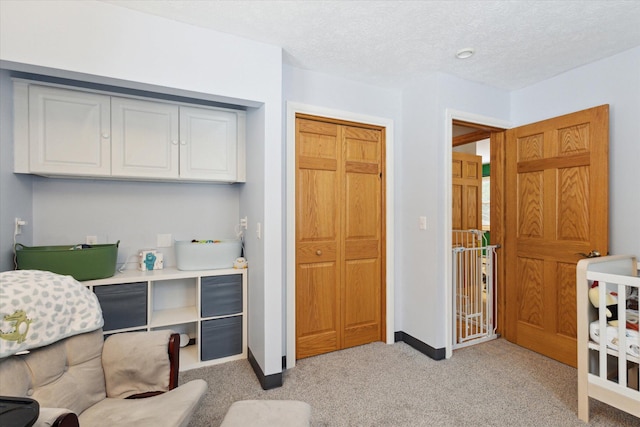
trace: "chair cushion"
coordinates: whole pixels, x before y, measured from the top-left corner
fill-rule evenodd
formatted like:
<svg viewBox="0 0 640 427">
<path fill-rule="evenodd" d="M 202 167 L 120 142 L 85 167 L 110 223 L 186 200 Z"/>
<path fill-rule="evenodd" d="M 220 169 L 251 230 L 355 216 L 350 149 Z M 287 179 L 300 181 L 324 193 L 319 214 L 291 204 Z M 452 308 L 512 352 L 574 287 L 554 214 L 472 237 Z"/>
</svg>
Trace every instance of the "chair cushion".
<svg viewBox="0 0 640 427">
<path fill-rule="evenodd" d="M 172 331 L 168 330 L 156 330 L 158 331 L 122 333 L 109 336 L 105 342 L 102 357 L 102 362 L 104 370 L 107 394 L 108 398 L 125 398 L 135 394 L 156 391 L 169 391 L 170 365 L 168 350 L 168 343 Z"/>
<path fill-rule="evenodd" d="M 195 408 L 200 404 L 208 385 L 204 380 L 196 379 L 168 392 L 152 397 L 141 399 L 129 399 L 107 398 L 83 412 L 79 418 L 81 426 L 103 427 L 124 426 L 146 427 L 169 426 L 187 427 Z"/>
<path fill-rule="evenodd" d="M 308 427 L 310 424 L 310 407 L 306 402 L 287 400 L 246 400 L 236 402 L 232 404 L 223 421 L 220 427 Z"/>
<path fill-rule="evenodd" d="M 102 329 L 96 331 L 74 336 L 39 349 L 32 350 L 29 354 L 12 356 L 0 359 L 0 395 L 27 397 L 37 400 L 41 407 L 60 408 L 67 408 L 76 413 L 80 413 L 106 397 L 104 374 L 101 359 L 103 343 Z"/>
</svg>

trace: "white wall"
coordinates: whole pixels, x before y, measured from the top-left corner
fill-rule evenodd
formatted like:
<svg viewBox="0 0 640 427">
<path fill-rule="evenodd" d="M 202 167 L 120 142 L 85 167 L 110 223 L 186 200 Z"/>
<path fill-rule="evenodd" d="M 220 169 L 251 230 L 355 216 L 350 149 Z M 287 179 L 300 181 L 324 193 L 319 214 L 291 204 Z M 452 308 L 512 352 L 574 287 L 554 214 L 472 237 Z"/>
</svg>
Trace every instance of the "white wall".
<svg viewBox="0 0 640 427">
<path fill-rule="evenodd" d="M 610 252 L 614 254 L 631 254 L 640 256 L 640 57 L 640 46 L 633 49 L 600 61 L 573 70 L 542 82 L 512 93 L 512 119 L 515 125 L 522 125 L 604 104 L 610 104 L 610 151 L 610 180 L 609 184 L 610 200 Z"/>
<path fill-rule="evenodd" d="M 252 213 L 252 219 L 263 223 L 264 231 L 263 240 L 248 242 L 248 256 L 255 271 L 263 271 L 260 277 L 250 272 L 252 302 L 264 305 L 250 312 L 250 323 L 263 325 L 249 336 L 249 345 L 265 375 L 281 372 L 281 308 L 279 304 L 282 288 L 281 193 L 275 189 L 268 197 L 254 197 L 266 188 L 277 189 L 282 185 L 281 135 L 282 115 L 282 53 L 279 47 L 263 44 L 94 1 L 40 1 L 24 2 L 3 0 L 0 4 L 0 66 L 5 69 L 16 70 L 229 103 L 262 110 L 263 119 L 252 122 L 263 128 L 252 130 L 248 147 L 260 147 L 259 156 L 250 156 L 249 162 L 260 165 L 261 174 L 249 174 L 263 186 L 247 192 L 229 187 L 165 184 L 147 184 L 34 180 L 33 217 L 38 223 L 34 229 L 34 242 L 48 242 L 64 235 L 79 235 L 102 224 L 110 240 L 140 229 L 139 239 L 132 246 L 146 245 L 147 234 L 162 233 L 215 233 L 227 228 L 242 214 L 239 209 Z M 132 204 L 138 216 L 158 215 L 146 229 L 140 219 L 121 214 L 112 219 L 113 209 L 107 199 L 122 201 Z M 95 219 L 80 218 L 81 212 L 65 213 L 56 192 L 75 209 L 91 209 Z M 188 229 L 175 219 L 181 215 L 203 225 Z M 89 208 L 78 197 L 87 197 L 105 210 Z M 8 112 L 0 117 L 4 128 L 11 118 Z M 188 194 L 204 202 L 200 204 L 185 201 Z M 7 165 L 3 158 L 2 173 L 7 173 Z M 69 216 L 81 222 L 72 226 Z M 261 319 L 253 319 L 253 312 L 258 313 Z M 223 214 L 216 209 L 228 206 Z M 3 151 L 7 145 L 3 134 Z M 200 207 L 200 213 L 189 212 Z M 48 215 L 51 208 L 56 217 Z M 2 242 L 3 254 L 7 243 Z"/>
<path fill-rule="evenodd" d="M 402 303 L 403 331 L 436 349 L 446 348 L 449 343 L 450 332 L 446 326 L 449 311 L 447 275 L 450 253 L 451 206 L 451 156 L 450 123 L 446 119 L 447 110 L 454 110 L 506 122 L 509 117 L 509 92 L 466 81 L 445 74 L 434 74 L 414 83 L 403 91 L 403 140 L 400 147 L 403 163 L 398 172 L 402 183 L 398 195 L 398 201 L 403 207 L 398 221 L 401 251 L 398 268 L 402 273 Z M 418 216 L 427 216 L 427 230 L 418 230 Z"/>
<path fill-rule="evenodd" d="M 118 268 L 121 263 L 128 262 L 127 268 L 135 268 L 136 254 L 140 249 L 157 248 L 165 256 L 165 266 L 172 267 L 176 265 L 173 247 L 157 247 L 157 234 L 172 234 L 176 240 L 235 238 L 234 228 L 239 220 L 239 185 L 217 184 L 194 184 L 58 179 L 33 177 L 33 246 L 84 243 L 86 235 L 97 235 L 99 244 L 120 242 L 118 257 Z"/>
</svg>

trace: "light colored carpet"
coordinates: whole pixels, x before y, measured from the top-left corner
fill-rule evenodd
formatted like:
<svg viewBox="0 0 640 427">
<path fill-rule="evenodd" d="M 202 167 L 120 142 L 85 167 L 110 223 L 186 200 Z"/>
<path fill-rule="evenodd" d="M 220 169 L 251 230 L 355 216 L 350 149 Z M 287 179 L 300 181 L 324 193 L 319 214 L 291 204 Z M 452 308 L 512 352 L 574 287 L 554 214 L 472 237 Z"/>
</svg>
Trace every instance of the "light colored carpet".
<svg viewBox="0 0 640 427">
<path fill-rule="evenodd" d="M 311 405 L 313 426 L 515 426 L 586 426 L 577 417 L 577 370 L 512 344 L 502 339 L 458 350 L 450 360 L 434 361 L 404 343 L 392 344 L 375 343 L 297 361 L 296 368 L 285 372 L 283 387 L 264 392 L 247 361 L 243 360 L 180 373 L 181 382 L 201 377 L 209 383 L 209 389 L 190 426 L 218 426 L 233 401 L 248 399 L 290 399 L 306 401 Z M 591 399 L 590 426 L 640 426 L 640 419 Z"/>
</svg>

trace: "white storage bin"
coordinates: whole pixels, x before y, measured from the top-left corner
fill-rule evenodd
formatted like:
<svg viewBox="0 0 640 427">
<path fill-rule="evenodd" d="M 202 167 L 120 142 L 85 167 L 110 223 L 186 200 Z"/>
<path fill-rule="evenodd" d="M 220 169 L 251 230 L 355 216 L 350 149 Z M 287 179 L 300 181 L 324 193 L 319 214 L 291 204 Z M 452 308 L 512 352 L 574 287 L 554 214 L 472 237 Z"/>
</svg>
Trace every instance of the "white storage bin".
<svg viewBox="0 0 640 427">
<path fill-rule="evenodd" d="M 178 270 L 202 270 L 228 268 L 232 268 L 235 260 L 241 255 L 241 240 L 216 240 L 209 243 L 203 243 L 187 241 L 176 241 L 175 246 L 176 262 Z"/>
</svg>

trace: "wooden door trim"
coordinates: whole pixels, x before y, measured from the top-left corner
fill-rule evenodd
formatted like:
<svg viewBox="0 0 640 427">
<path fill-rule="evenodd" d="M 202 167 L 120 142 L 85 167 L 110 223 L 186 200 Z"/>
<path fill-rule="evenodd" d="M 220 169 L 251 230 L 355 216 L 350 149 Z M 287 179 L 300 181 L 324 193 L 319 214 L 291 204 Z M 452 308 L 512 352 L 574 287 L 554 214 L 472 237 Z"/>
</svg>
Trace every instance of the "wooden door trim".
<svg viewBox="0 0 640 427">
<path fill-rule="evenodd" d="M 381 245 L 383 278 L 386 286 L 381 296 L 385 316 L 381 326 L 384 341 L 389 344 L 394 342 L 394 311 L 395 266 L 393 253 L 394 247 L 394 184 L 395 174 L 393 166 L 394 148 L 394 119 L 358 114 L 293 102 L 287 102 L 286 121 L 286 213 L 287 217 L 286 226 L 286 302 L 285 330 L 286 340 L 286 368 L 293 368 L 296 362 L 295 357 L 295 121 L 296 115 L 333 120 L 346 124 L 358 124 L 364 127 L 383 128 L 384 154 L 382 158 L 383 170 L 384 208 L 380 214 L 384 225 L 384 238 Z"/>
</svg>

